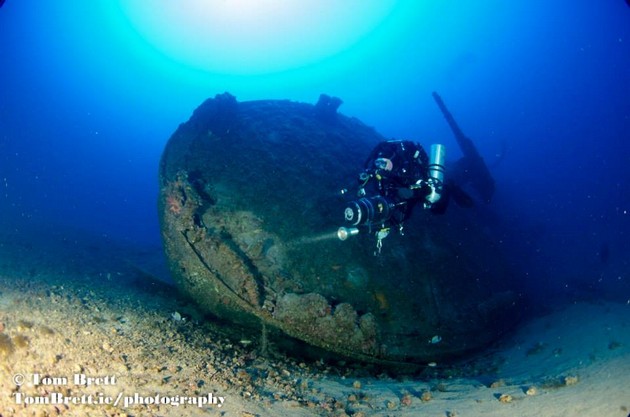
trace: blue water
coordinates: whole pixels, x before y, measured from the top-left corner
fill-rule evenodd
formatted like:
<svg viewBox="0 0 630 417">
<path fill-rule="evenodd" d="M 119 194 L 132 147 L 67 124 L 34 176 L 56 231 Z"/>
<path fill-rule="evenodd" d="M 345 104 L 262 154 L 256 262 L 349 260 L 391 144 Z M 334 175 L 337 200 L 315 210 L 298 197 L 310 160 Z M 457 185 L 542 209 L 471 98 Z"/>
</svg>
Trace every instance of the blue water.
<svg viewBox="0 0 630 417">
<path fill-rule="evenodd" d="M 466 134 L 473 140 L 492 169 L 498 188 L 492 208 L 519 238 L 509 243 L 512 257 L 519 260 L 532 289 L 551 294 L 603 294 L 624 300 L 630 299 L 630 144 L 630 9 L 624 0 L 562 0 L 547 2 L 486 0 L 463 5 L 455 0 L 330 2 L 302 2 L 304 9 L 286 6 L 293 2 L 208 1 L 205 7 L 199 1 L 179 2 L 174 9 L 167 0 L 146 2 L 117 0 L 73 1 L 7 0 L 0 10 L 0 214 L 3 227 L 15 229 L 32 223 L 59 230 L 77 229 L 142 245 L 160 244 L 156 204 L 158 163 L 163 148 L 172 133 L 204 99 L 229 90 L 240 101 L 259 99 L 288 99 L 314 103 L 322 92 L 343 98 L 342 113 L 357 117 L 388 137 L 446 144 L 451 160 L 461 156 L 453 137 L 430 94 L 438 90 Z M 221 11 L 230 24 L 220 25 Z"/>
</svg>

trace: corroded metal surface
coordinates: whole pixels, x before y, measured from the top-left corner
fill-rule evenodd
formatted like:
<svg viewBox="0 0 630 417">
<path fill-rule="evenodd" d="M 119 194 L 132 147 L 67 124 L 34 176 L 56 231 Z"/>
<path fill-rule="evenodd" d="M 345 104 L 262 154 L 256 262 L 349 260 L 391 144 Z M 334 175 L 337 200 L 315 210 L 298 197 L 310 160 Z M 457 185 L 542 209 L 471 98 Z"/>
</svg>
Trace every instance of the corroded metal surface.
<svg viewBox="0 0 630 417">
<path fill-rule="evenodd" d="M 169 266 L 180 289 L 210 313 L 251 330 L 254 334 L 263 327 L 274 337 L 289 336 L 339 356 L 379 363 L 423 363 L 456 356 L 487 345 L 514 323 L 518 315 L 516 298 L 510 288 L 510 274 L 493 242 L 461 209 L 453 208 L 443 217 L 420 211 L 414 214 L 403 236 L 392 233 L 379 256 L 374 256 L 374 237 L 365 233 L 342 243 L 334 235 L 342 221 L 344 202 L 338 194 L 340 188 L 353 184 L 367 154 L 383 137 L 357 120 L 307 104 L 285 101 L 238 102 L 226 93 L 203 103 L 188 121 L 178 128 L 164 150 L 160 168 L 159 215 Z"/>
</svg>

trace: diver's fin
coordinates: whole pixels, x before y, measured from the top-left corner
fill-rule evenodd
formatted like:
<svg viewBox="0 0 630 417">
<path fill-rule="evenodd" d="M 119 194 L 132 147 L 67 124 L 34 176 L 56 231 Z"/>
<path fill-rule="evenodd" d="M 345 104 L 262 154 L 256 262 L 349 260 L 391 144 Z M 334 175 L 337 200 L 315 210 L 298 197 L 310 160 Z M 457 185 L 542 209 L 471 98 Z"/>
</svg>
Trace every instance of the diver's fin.
<svg viewBox="0 0 630 417">
<path fill-rule="evenodd" d="M 454 134 L 460 148 L 464 155 L 465 164 L 467 169 L 463 170 L 466 174 L 466 178 L 455 178 L 456 182 L 465 183 L 469 183 L 479 194 L 485 202 L 490 202 L 494 193 L 495 187 L 494 181 L 483 159 L 478 152 L 472 141 L 464 135 L 451 114 L 446 107 L 440 96 L 434 91 L 432 95 Z"/>
<path fill-rule="evenodd" d="M 453 199 L 458 206 L 464 208 L 471 208 L 475 206 L 473 198 L 460 187 L 456 183 L 451 183 L 449 190 Z"/>
</svg>

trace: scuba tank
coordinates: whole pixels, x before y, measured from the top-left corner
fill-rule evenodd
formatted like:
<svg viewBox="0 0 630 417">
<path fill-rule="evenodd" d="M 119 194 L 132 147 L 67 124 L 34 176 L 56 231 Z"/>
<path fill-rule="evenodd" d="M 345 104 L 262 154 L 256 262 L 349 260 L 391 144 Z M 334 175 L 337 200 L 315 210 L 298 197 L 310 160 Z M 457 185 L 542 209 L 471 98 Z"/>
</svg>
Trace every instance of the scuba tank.
<svg viewBox="0 0 630 417">
<path fill-rule="evenodd" d="M 428 169 L 428 178 L 427 183 L 431 189 L 425 200 L 425 208 L 429 208 L 434 204 L 439 201 L 442 195 L 445 167 L 444 169 L 445 157 L 445 146 L 440 144 L 433 144 L 430 148 L 430 153 Z"/>
</svg>

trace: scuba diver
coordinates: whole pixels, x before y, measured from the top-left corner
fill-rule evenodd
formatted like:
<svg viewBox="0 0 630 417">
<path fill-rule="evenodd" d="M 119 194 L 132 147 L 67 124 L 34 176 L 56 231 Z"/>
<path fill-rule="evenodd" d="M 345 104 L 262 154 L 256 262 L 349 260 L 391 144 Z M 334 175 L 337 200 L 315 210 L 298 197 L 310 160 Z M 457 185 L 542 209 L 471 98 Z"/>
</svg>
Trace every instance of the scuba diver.
<svg viewBox="0 0 630 417">
<path fill-rule="evenodd" d="M 345 226 L 338 229 L 337 236 L 342 241 L 359 233 L 360 228 L 366 228 L 370 234 L 376 228 L 377 249 L 380 254 L 383 239 L 388 236 L 391 227 L 397 227 L 402 235 L 404 222 L 409 218 L 415 206 L 419 205 L 434 214 L 443 214 L 446 210 L 451 196 L 458 206 L 468 208 L 474 206 L 474 199 L 458 185 L 467 185 L 476 192 L 478 198 L 487 203 L 491 202 L 495 189 L 495 183 L 484 161 L 471 139 L 465 136 L 441 98 L 437 93 L 433 91 L 432 95 L 451 129 L 463 155 L 454 165 L 445 182 L 445 147 L 440 144 L 431 145 L 429 156 L 420 145 L 410 141 L 392 140 L 379 143 L 370 154 L 359 177 L 358 199 L 348 202 L 344 210 Z M 344 188 L 342 194 L 348 193 Z"/>
<path fill-rule="evenodd" d="M 359 228 L 364 227 L 370 232 L 376 227 L 377 248 L 380 253 L 382 241 L 389 233 L 391 227 L 396 227 L 402 234 L 404 223 L 410 216 L 414 208 L 419 205 L 435 214 L 444 214 L 448 203 L 447 187 L 444 182 L 444 165 L 445 149 L 443 145 L 436 144 L 431 146 L 430 157 L 421 146 L 411 141 L 393 140 L 379 143 L 372 151 L 366 161 L 364 167 L 358 178 L 358 199 L 348 202 L 344 210 L 345 226 L 338 229 L 337 236 L 341 241 L 359 233 Z M 348 190 L 342 190 L 343 195 Z"/>
</svg>

